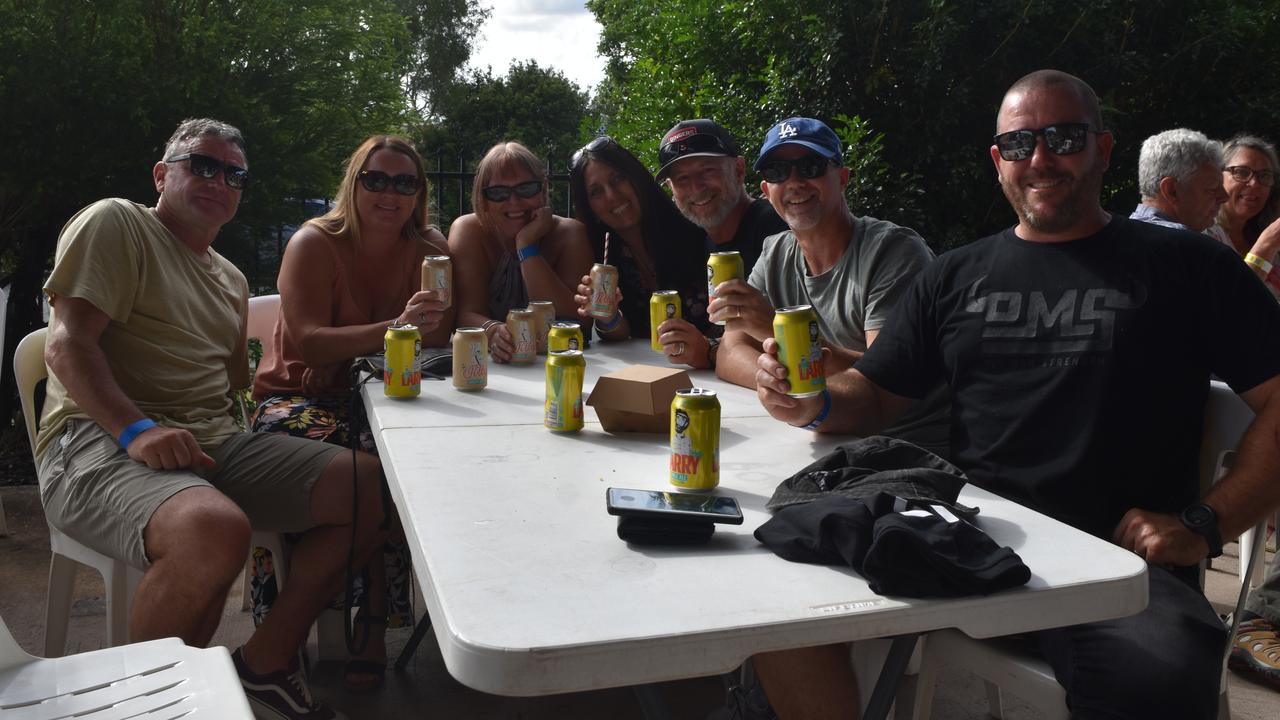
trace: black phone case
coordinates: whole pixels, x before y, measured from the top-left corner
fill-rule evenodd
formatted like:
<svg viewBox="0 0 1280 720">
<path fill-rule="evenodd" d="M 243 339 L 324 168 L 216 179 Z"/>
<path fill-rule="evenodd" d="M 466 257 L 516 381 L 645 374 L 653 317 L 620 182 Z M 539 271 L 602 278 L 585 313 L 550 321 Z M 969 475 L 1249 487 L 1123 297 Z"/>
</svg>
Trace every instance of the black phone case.
<svg viewBox="0 0 1280 720">
<path fill-rule="evenodd" d="M 709 541 L 715 530 L 714 522 L 699 519 L 663 518 L 628 515 L 619 517 L 617 528 L 618 537 L 628 543 L 658 545 L 680 545 L 703 544 Z"/>
</svg>

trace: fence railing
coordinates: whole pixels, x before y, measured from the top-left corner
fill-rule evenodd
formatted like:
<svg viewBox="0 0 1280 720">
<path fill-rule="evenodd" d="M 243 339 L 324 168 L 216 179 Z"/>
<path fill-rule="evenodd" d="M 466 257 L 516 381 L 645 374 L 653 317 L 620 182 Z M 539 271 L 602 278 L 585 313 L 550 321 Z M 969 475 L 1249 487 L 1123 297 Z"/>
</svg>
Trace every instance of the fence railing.
<svg viewBox="0 0 1280 720">
<path fill-rule="evenodd" d="M 432 216 L 442 231 L 447 234 L 449 226 L 457 217 L 472 212 L 471 194 L 475 173 L 466 169 L 464 158 L 458 155 L 455 170 L 445 170 L 445 150 L 438 150 L 434 156 L 434 169 L 432 169 L 429 155 L 425 175 L 431 191 Z M 569 173 L 548 173 L 549 185 L 548 203 L 555 213 L 567 217 L 571 216 L 573 204 Z M 549 158 L 545 167 L 553 167 Z"/>
</svg>

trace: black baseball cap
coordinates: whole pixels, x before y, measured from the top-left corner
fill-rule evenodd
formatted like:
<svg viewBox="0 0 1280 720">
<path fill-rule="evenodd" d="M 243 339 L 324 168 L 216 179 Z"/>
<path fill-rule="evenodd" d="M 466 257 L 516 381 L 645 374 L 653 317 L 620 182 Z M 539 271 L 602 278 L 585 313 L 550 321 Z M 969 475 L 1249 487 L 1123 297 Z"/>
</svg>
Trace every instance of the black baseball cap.
<svg viewBox="0 0 1280 720">
<path fill-rule="evenodd" d="M 736 157 L 741 155 L 739 146 L 730 133 L 711 119 L 693 119 L 679 122 L 665 134 L 659 148 L 659 158 L 660 168 L 656 176 L 658 182 L 664 181 L 674 163 L 683 158 L 705 156 Z"/>
</svg>

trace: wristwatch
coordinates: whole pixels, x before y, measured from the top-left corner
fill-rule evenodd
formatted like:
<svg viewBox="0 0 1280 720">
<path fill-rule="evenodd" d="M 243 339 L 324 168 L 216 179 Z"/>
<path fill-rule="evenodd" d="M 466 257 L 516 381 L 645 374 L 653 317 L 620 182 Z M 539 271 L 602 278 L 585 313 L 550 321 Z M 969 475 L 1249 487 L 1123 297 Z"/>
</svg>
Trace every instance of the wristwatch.
<svg viewBox="0 0 1280 720">
<path fill-rule="evenodd" d="M 708 352 L 707 356 L 709 364 L 709 368 L 714 369 L 716 365 L 718 350 L 722 340 L 719 338 L 708 337 Z"/>
<path fill-rule="evenodd" d="M 1194 503 L 1183 509 L 1179 516 L 1182 523 L 1191 531 L 1199 535 L 1205 539 L 1209 548 L 1208 558 L 1217 558 L 1223 553 L 1223 544 L 1217 516 L 1213 508 L 1203 503 Z"/>
</svg>

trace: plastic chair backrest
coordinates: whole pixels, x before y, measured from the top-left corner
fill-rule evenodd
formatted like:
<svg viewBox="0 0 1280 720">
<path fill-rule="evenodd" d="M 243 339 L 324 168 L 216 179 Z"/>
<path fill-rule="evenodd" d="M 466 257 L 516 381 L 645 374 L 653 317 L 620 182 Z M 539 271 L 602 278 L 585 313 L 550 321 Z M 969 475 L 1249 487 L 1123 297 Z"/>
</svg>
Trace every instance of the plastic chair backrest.
<svg viewBox="0 0 1280 720">
<path fill-rule="evenodd" d="M 0 617 L 0 671 L 30 662 L 32 657 L 22 649 L 12 635 L 2 617 Z"/>
<path fill-rule="evenodd" d="M 264 358 L 274 349 L 274 330 L 280 306 L 280 294 L 261 296 L 251 297 L 248 304 L 247 333 L 248 338 L 256 338 L 260 341 Z"/>
<path fill-rule="evenodd" d="M 36 407 L 37 390 L 40 383 L 48 378 L 48 371 L 44 358 L 47 328 L 40 328 L 30 333 L 21 340 L 15 351 L 14 362 L 15 381 L 17 385 L 28 436 L 34 456 L 40 409 Z"/>
</svg>

